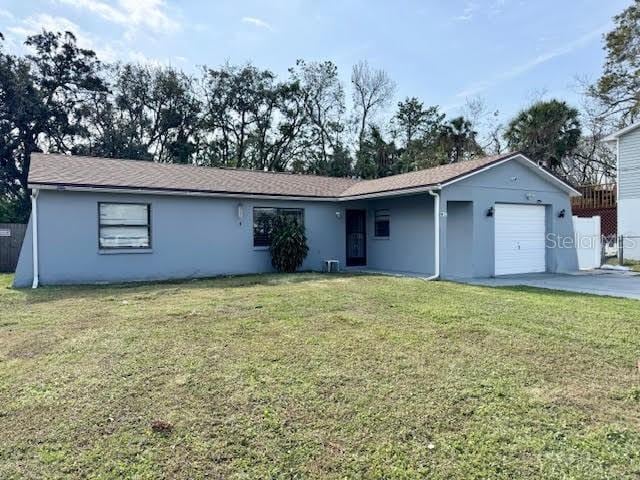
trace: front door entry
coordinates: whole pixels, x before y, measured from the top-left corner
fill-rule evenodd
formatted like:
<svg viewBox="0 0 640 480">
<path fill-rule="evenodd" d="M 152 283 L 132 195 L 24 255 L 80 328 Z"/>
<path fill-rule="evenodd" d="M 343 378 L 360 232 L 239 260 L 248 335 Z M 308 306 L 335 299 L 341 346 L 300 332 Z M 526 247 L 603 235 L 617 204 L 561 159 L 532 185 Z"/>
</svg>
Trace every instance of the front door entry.
<svg viewBox="0 0 640 480">
<path fill-rule="evenodd" d="M 347 266 L 366 266 L 366 210 L 346 210 L 346 262 Z"/>
</svg>

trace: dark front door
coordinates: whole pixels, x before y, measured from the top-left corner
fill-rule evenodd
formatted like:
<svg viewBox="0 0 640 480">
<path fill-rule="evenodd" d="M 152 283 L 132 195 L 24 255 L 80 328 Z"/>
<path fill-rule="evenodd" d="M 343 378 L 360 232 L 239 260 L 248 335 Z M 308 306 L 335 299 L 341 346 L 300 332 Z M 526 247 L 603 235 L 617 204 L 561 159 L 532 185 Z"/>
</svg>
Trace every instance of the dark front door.
<svg viewBox="0 0 640 480">
<path fill-rule="evenodd" d="M 346 210 L 346 262 L 347 266 L 366 266 L 366 210 Z"/>
</svg>

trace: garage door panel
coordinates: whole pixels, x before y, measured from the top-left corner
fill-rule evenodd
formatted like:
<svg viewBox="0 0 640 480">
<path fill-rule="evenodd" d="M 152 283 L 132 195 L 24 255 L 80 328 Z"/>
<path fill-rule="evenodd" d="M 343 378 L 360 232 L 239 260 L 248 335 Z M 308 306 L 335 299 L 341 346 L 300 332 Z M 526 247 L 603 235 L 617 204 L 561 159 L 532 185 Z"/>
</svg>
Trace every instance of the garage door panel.
<svg viewBox="0 0 640 480">
<path fill-rule="evenodd" d="M 545 237 L 546 230 L 545 213 L 545 207 L 536 205 L 506 204 L 496 204 L 494 217 L 495 223 L 495 275 L 542 272 L 546 271 L 546 260 Z"/>
</svg>

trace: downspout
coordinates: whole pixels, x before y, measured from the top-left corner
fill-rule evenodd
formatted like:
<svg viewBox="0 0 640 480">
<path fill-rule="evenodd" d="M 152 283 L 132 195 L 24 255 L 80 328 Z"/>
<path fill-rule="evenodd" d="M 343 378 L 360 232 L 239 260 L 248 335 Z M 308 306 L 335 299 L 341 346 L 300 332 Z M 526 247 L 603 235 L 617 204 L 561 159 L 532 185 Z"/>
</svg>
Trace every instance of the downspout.
<svg viewBox="0 0 640 480">
<path fill-rule="evenodd" d="M 31 196 L 31 200 L 32 212 L 31 216 L 32 224 L 32 249 L 33 271 L 33 277 L 32 288 L 34 289 L 38 287 L 39 281 L 39 273 L 38 250 L 38 217 L 37 204 L 38 190 L 33 188 Z"/>
<path fill-rule="evenodd" d="M 426 281 L 437 280 L 440 276 L 440 195 L 432 190 L 428 190 L 428 192 L 434 199 L 434 273 L 432 276 L 425 278 Z"/>
</svg>

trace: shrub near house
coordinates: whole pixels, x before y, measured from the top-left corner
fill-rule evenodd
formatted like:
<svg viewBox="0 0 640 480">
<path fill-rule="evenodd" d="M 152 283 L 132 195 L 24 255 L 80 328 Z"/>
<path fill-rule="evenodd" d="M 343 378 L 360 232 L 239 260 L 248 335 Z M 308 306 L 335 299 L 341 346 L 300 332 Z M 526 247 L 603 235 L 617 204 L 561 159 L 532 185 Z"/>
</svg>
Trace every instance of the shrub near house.
<svg viewBox="0 0 640 480">
<path fill-rule="evenodd" d="M 294 218 L 282 215 L 275 217 L 272 228 L 272 237 L 270 249 L 272 265 L 275 269 L 281 272 L 293 273 L 301 266 L 308 253 L 308 248 L 304 225 L 299 222 Z"/>
</svg>

